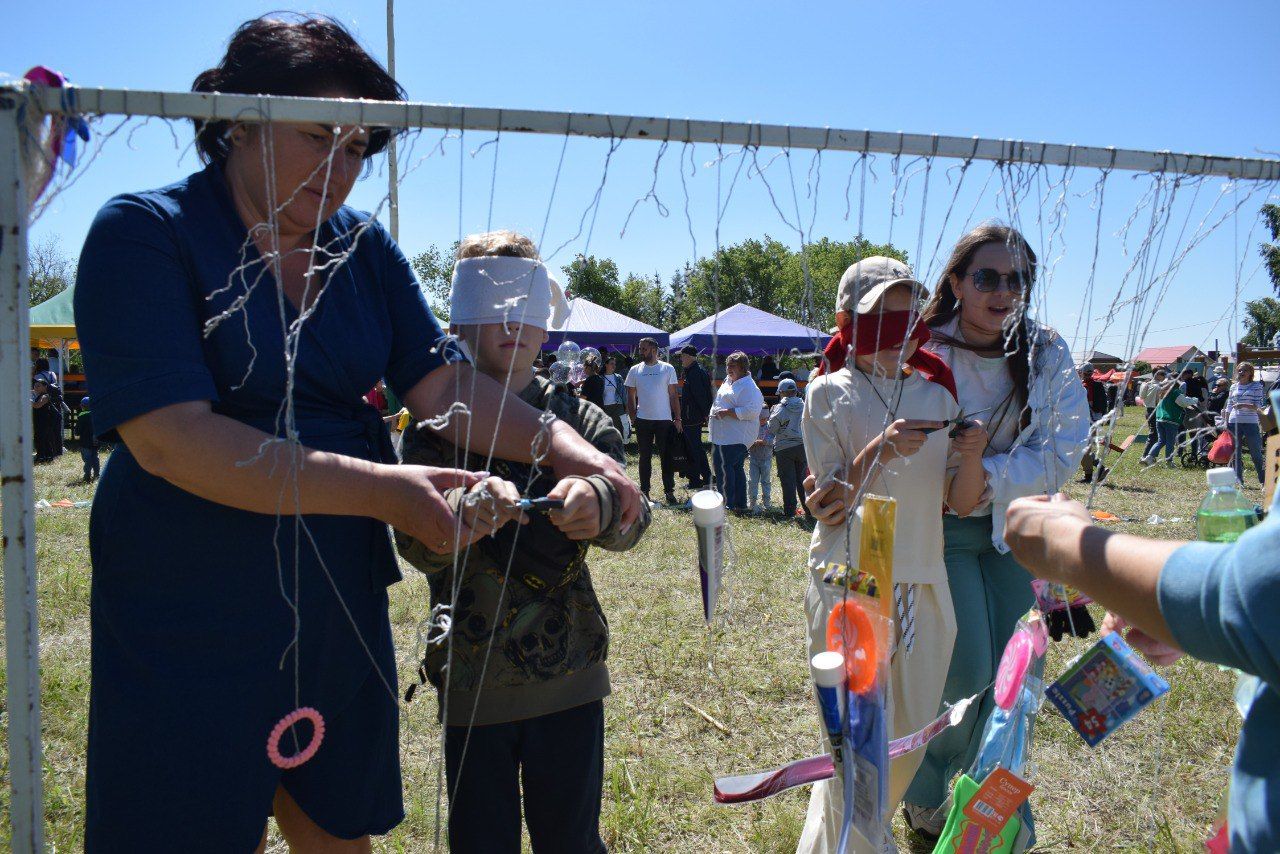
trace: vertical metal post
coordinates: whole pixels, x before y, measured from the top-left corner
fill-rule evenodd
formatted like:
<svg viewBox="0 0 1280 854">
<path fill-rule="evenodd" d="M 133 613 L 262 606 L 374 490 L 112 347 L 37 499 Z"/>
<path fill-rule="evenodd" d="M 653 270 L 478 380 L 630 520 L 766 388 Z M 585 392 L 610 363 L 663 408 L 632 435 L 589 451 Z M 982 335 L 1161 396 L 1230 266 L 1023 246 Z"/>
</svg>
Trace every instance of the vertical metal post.
<svg viewBox="0 0 1280 854">
<path fill-rule="evenodd" d="M 30 379 L 27 259 L 27 221 L 29 209 L 21 149 L 21 117 L 25 103 L 21 91 L 0 91 L 0 500 L 3 504 L 0 535 L 3 546 L 9 766 L 11 805 L 12 851 L 24 854 L 43 851 L 43 819 L 38 656 L 37 585 L 33 496 L 32 435 L 29 396 Z"/>
<path fill-rule="evenodd" d="M 399 243 L 398 175 L 397 144 L 396 136 L 392 135 L 388 147 L 390 233 L 394 242 Z M 394 23 L 394 0 L 388 0 L 386 17 L 388 52 L 388 73 L 394 78 L 396 73 Z"/>
</svg>

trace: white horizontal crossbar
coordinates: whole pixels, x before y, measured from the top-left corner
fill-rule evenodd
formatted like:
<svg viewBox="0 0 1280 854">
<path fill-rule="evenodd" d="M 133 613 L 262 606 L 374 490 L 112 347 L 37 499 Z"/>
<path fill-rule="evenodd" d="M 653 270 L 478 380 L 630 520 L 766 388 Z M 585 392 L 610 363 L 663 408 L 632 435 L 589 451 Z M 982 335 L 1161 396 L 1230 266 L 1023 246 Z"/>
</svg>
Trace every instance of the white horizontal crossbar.
<svg viewBox="0 0 1280 854">
<path fill-rule="evenodd" d="M 0 97 L 21 96 L 26 88 L 42 110 L 53 113 L 110 114 L 241 121 L 268 118 L 273 121 L 371 125 L 398 128 L 428 128 L 620 138 L 778 148 L 864 152 L 1182 174 L 1222 176 L 1235 179 L 1280 181 L 1280 160 L 1112 148 L 985 138 L 619 115 L 355 100 L 70 87 L 59 89 L 20 83 L 0 85 Z"/>
</svg>

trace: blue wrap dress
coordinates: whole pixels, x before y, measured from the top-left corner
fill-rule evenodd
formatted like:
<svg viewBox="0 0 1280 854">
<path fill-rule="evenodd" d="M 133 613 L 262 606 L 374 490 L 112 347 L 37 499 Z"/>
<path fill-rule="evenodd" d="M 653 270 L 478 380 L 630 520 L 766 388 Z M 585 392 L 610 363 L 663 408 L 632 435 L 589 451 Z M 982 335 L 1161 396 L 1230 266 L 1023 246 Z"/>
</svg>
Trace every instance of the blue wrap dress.
<svg viewBox="0 0 1280 854">
<path fill-rule="evenodd" d="M 386 587 L 400 579 L 387 525 L 367 517 L 263 515 L 210 502 L 146 472 L 123 443 L 113 452 L 101 478 L 91 517 L 91 681 L 86 790 L 86 848 L 91 851 L 251 850 L 259 841 L 279 783 L 325 831 L 347 838 L 390 830 L 403 818 L 398 750 L 397 688 Z M 282 404 L 286 397 L 285 333 L 299 313 L 277 290 L 232 203 L 221 166 L 212 165 L 167 188 L 112 198 L 97 215 L 83 248 L 74 308 L 99 435 L 161 406 L 211 400 L 214 411 L 277 436 L 285 436 Z M 375 219 L 345 207 L 322 225 L 315 244 L 350 256 L 332 269 L 299 338 L 293 396 L 299 440 L 308 447 L 375 461 L 395 462 L 384 425 L 362 396 L 382 376 L 401 397 L 432 370 L 462 357 L 446 346 L 406 258 Z M 283 772 L 267 760 L 266 739 L 275 723 L 298 706 L 314 706 L 325 718 L 325 739 L 313 760 Z M 280 741 L 286 756 L 311 737 L 306 724 Z M 290 464 L 289 445 L 274 442 L 262 452 L 282 467 Z M 205 322 L 229 310 L 233 313 L 206 335 Z"/>
</svg>

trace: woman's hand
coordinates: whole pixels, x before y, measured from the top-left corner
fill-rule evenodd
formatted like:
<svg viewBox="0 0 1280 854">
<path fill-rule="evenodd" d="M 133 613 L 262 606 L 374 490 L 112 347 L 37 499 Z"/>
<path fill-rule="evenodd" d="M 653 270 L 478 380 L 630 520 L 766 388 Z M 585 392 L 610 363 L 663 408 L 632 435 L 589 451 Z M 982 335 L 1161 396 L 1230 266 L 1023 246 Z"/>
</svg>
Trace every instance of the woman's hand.
<svg viewBox="0 0 1280 854">
<path fill-rule="evenodd" d="M 1129 644 L 1157 665 L 1165 666 L 1173 664 L 1185 655 L 1183 651 L 1173 646 L 1164 643 L 1135 627 L 1131 627 L 1125 618 L 1109 610 L 1105 616 L 1099 633 L 1104 636 L 1113 632 L 1121 632 Z M 1127 634 L 1122 631 L 1128 629 Z"/>
<path fill-rule="evenodd" d="M 980 457 L 985 450 L 989 441 L 989 437 L 983 423 L 975 419 L 968 422 L 968 426 L 961 428 L 951 442 L 951 450 L 963 456 L 970 457 L 975 455 Z"/>
<path fill-rule="evenodd" d="M 1054 558 L 1053 549 L 1079 539 L 1079 533 L 1092 524 L 1088 511 L 1080 502 L 1068 500 L 1063 493 L 1051 497 L 1045 496 L 1022 497 L 1010 503 L 1006 516 L 1005 539 L 1016 560 L 1034 576 L 1054 581 L 1065 581 L 1058 575 L 1059 561 Z"/>
<path fill-rule="evenodd" d="M 910 457 L 919 451 L 925 443 L 929 431 L 940 429 L 946 425 L 942 422 L 929 420 L 907 419 L 897 419 L 888 426 L 878 439 L 881 447 L 882 458 L 887 461 L 897 458 Z"/>
<path fill-rule="evenodd" d="M 570 540 L 588 540 L 599 536 L 601 519 L 600 502 L 596 490 L 585 480 L 575 477 L 561 480 L 548 494 L 548 498 L 564 500 L 564 508 L 552 510 L 548 513 L 549 520 Z"/>
<path fill-rule="evenodd" d="M 816 478 L 811 474 L 804 479 L 805 504 L 818 522 L 831 526 L 839 526 L 844 523 L 846 516 L 846 506 L 844 500 L 844 491 L 840 484 L 834 482 L 826 484 L 820 488 L 816 487 Z"/>
<path fill-rule="evenodd" d="M 483 481 L 486 475 L 458 470 L 412 465 L 380 466 L 383 477 L 379 478 L 380 487 L 373 496 L 383 504 L 374 515 L 423 543 L 428 549 L 438 554 L 449 553 L 455 546 L 455 538 L 460 535 L 463 544 L 472 542 L 478 538 L 464 520 L 460 521 L 442 495 L 443 490 L 458 487 L 470 488 Z"/>
</svg>

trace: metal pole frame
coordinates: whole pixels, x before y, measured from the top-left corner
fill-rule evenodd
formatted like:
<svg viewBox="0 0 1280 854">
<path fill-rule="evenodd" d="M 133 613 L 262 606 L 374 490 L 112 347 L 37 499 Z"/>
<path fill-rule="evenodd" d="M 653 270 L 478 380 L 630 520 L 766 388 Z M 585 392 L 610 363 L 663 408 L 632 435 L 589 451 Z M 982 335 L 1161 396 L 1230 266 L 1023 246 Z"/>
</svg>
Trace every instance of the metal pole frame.
<svg viewBox="0 0 1280 854">
<path fill-rule="evenodd" d="M 69 87 L 59 89 L 22 83 L 0 85 L 0 90 L 26 89 L 44 112 L 75 114 L 117 114 L 212 120 L 255 121 L 269 115 L 271 121 L 411 128 L 456 129 L 659 141 L 717 143 L 735 146 L 880 153 L 944 158 L 1212 176 L 1258 181 L 1280 181 L 1280 160 L 1115 148 L 1001 139 L 651 117 L 357 100 Z"/>
<path fill-rule="evenodd" d="M 405 128 L 455 129 L 799 149 L 874 153 L 1209 176 L 1262 181 L 1280 181 L 1280 160 L 1084 146 L 1000 139 L 650 117 L 351 100 L 68 87 L 59 89 L 19 82 L 0 84 L 0 499 L 3 503 L 3 523 L 9 759 L 13 851 L 25 854 L 43 850 L 43 831 L 37 613 L 31 424 L 27 402 L 29 330 L 26 233 L 28 210 L 21 151 L 23 113 L 28 108 L 52 114 L 149 116 L 208 120 L 310 122 Z M 395 33 L 388 3 L 389 51 Z"/>
<path fill-rule="evenodd" d="M 399 243 L 399 190 L 397 142 L 394 134 L 389 141 L 387 152 L 389 191 L 389 229 L 393 241 Z M 393 79 L 396 73 L 395 44 L 394 0 L 387 0 L 386 22 L 388 51 L 388 72 Z"/>
<path fill-rule="evenodd" d="M 0 89 L 0 499 L 3 503 L 2 524 L 6 658 L 11 837 L 12 851 L 27 854 L 43 850 L 42 764 L 40 726 L 39 657 L 31 421 L 29 399 L 31 381 L 27 263 L 27 224 L 29 206 L 22 158 L 23 120 L 28 103 L 20 94 Z"/>
</svg>

